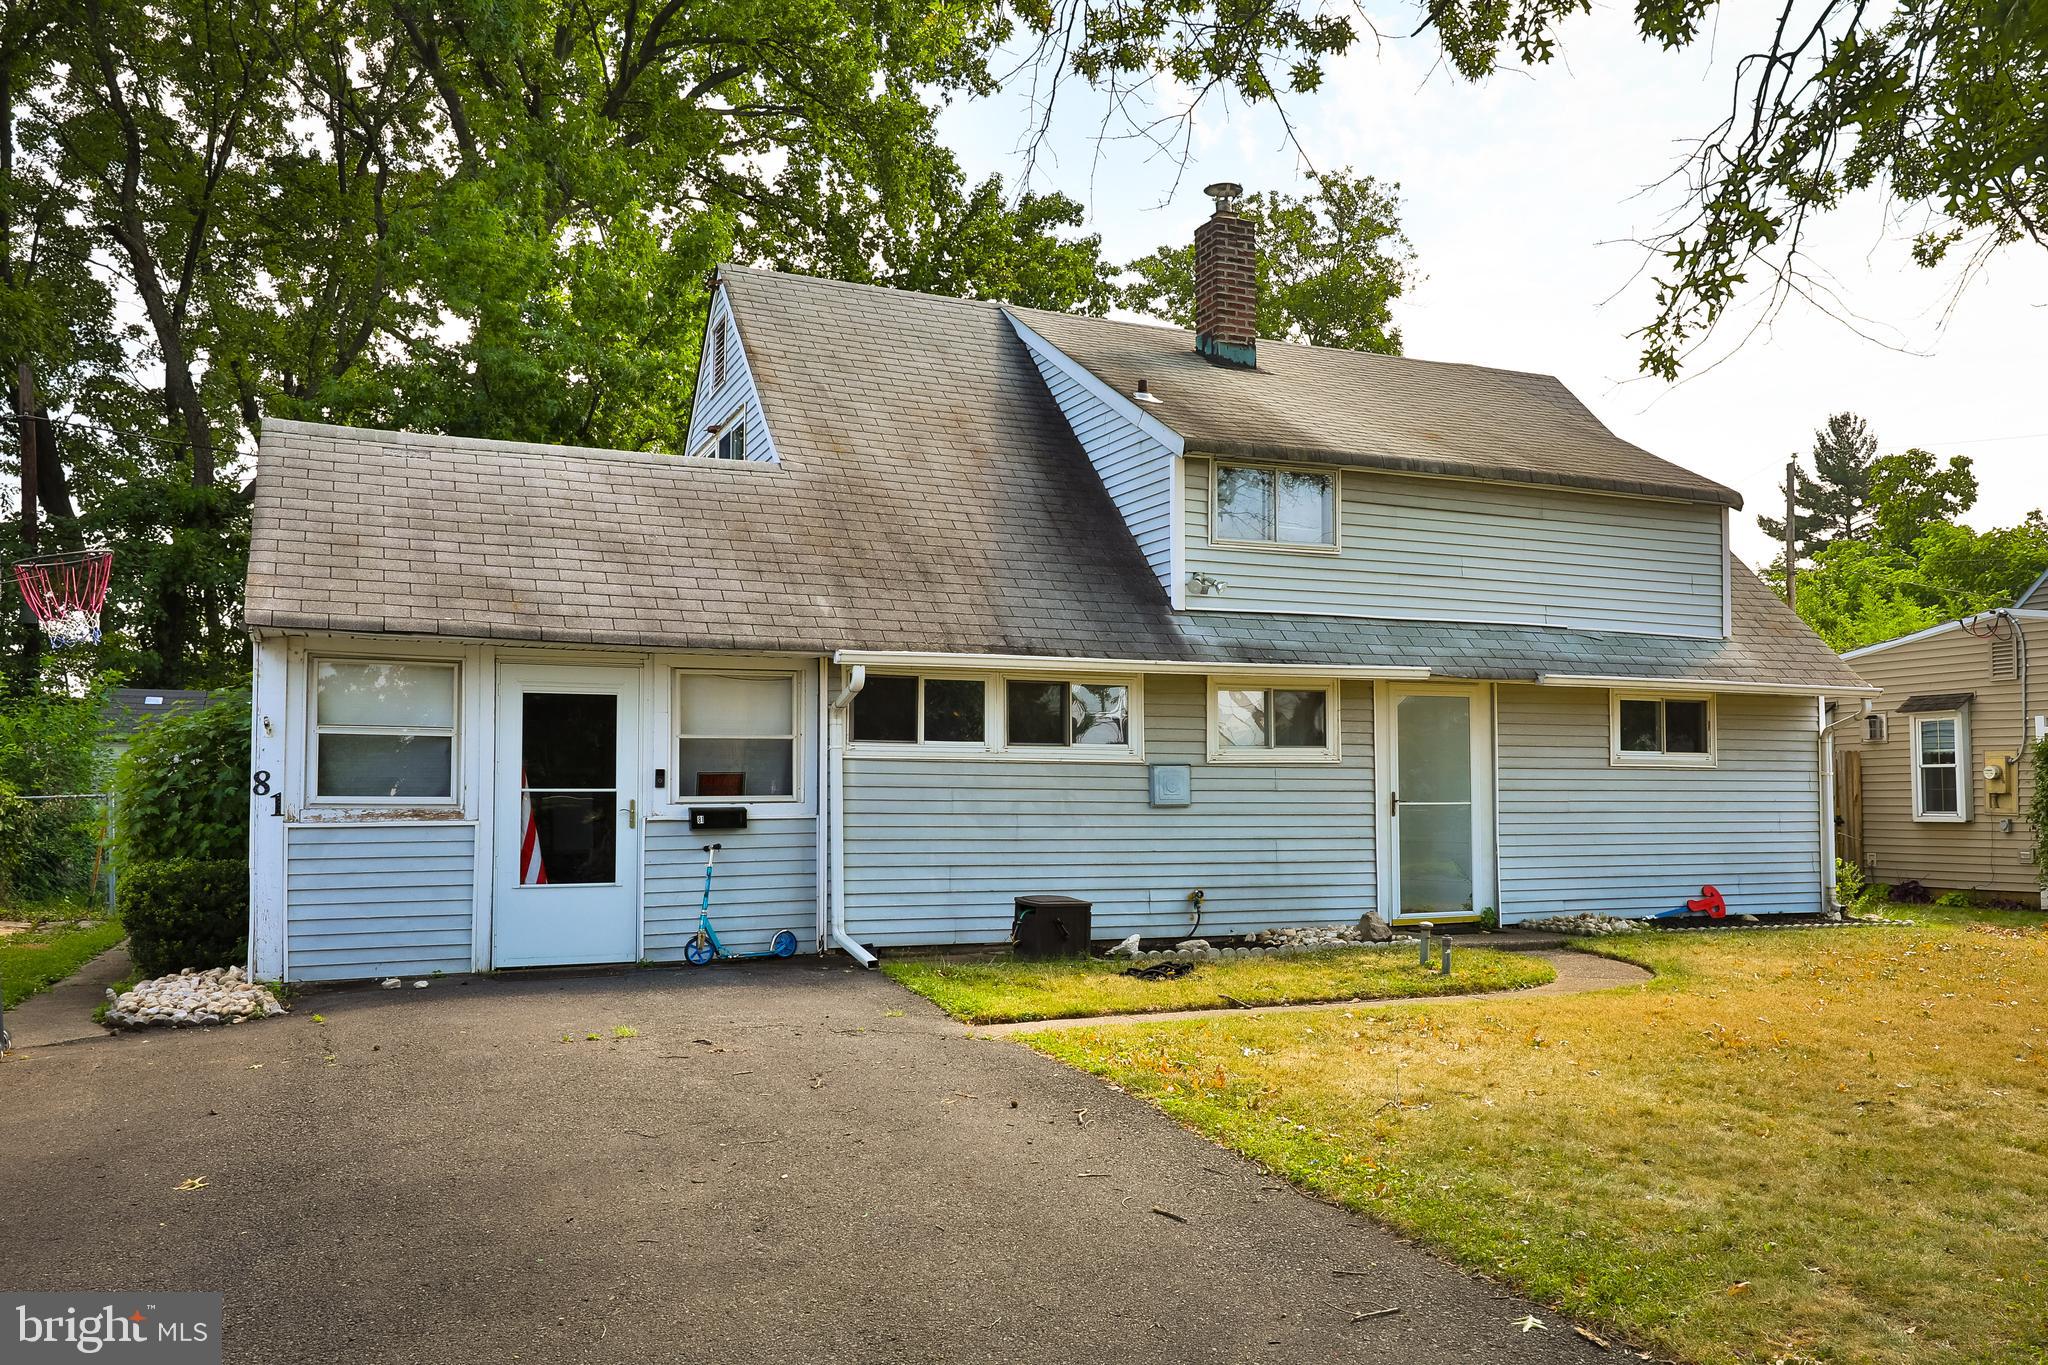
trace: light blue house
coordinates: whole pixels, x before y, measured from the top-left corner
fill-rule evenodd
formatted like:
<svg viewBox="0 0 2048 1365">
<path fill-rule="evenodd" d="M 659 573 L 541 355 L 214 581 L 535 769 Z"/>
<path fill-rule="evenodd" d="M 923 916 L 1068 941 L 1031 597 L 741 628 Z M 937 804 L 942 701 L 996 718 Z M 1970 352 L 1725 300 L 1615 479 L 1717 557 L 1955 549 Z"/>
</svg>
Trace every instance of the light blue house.
<svg viewBox="0 0 2048 1365">
<path fill-rule="evenodd" d="M 267 421 L 261 445 L 246 617 L 256 638 L 252 955 L 259 975 L 304 979 L 678 958 L 696 927 L 705 843 L 720 842 L 714 917 L 730 947 L 757 950 L 786 927 L 810 950 L 998 941 L 1019 894 L 1062 893 L 1093 901 L 1097 937 L 1184 933 L 1199 889 L 1206 935 L 1356 919 L 1671 913 L 1712 884 L 1737 914 L 1811 913 L 1823 907 L 1833 867 L 1823 700 L 1870 690 L 1728 553 L 1732 491 L 1619 440 L 1553 378 L 1275 343 L 1252 335 L 1251 234 L 1225 203 L 1196 236 L 1202 286 L 1197 333 L 738 269 L 720 272 L 686 452 L 617 453 Z"/>
</svg>

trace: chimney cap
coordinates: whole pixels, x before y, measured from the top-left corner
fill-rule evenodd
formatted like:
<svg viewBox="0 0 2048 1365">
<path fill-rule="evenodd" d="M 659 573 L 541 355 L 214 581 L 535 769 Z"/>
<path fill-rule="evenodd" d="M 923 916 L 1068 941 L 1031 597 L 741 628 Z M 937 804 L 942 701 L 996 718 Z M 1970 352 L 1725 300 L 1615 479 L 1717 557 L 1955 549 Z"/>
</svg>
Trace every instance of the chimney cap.
<svg viewBox="0 0 2048 1365">
<path fill-rule="evenodd" d="M 1216 201 L 1217 210 L 1227 210 L 1234 207 L 1234 201 L 1243 195 L 1242 185 L 1232 182 L 1216 182 L 1205 187 L 1203 193 Z"/>
</svg>

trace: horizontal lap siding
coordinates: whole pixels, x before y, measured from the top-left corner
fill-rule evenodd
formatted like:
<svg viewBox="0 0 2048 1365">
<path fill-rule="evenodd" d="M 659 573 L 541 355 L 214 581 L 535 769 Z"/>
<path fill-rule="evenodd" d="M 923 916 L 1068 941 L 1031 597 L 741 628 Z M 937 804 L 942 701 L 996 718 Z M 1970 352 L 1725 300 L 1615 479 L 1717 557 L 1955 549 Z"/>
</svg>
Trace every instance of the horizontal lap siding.
<svg viewBox="0 0 2048 1365">
<path fill-rule="evenodd" d="M 658 961 L 681 960 L 686 941 L 697 932 L 703 889 L 704 843 L 720 842 L 712 889 L 712 920 L 721 939 L 734 953 L 766 951 L 776 932 L 787 928 L 796 934 L 801 952 L 814 952 L 817 945 L 816 820 L 809 818 L 756 820 L 745 830 L 719 830 L 713 838 L 691 830 L 685 821 L 650 821 L 646 837 L 645 938 L 647 958 Z"/>
<path fill-rule="evenodd" d="M 1164 587 L 1171 591 L 1172 479 L 1173 453 L 1087 390 L 1068 373 L 1033 347 L 1030 352 L 1052 395 L 1130 529 L 1142 553 Z"/>
<path fill-rule="evenodd" d="M 1856 657 L 1849 662 L 1863 678 L 1884 690 L 1873 706 L 1888 718 L 1888 735 L 1882 742 L 1867 742 L 1863 721 L 1853 721 L 1838 730 L 1838 747 L 1861 752 L 1863 803 L 1863 848 L 1868 871 L 1880 882 L 1916 880 L 1936 889 L 1982 889 L 2025 899 L 2039 888 L 2026 812 L 2033 777 L 2024 744 L 2031 722 L 2023 719 L 2018 679 L 1993 677 L 1991 641 L 1959 629 Z M 1910 695 L 1949 692 L 1974 693 L 1968 712 L 1970 754 L 1962 766 L 1962 779 L 1969 794 L 1971 818 L 1964 822 L 1925 821 L 1914 818 L 1911 715 L 1898 710 Z M 2026 623 L 2031 698 L 2023 711 L 2028 718 L 2048 710 L 2048 623 Z M 2017 800 L 2012 807 L 1993 811 L 1979 767 L 1987 756 L 2019 753 Z"/>
<path fill-rule="evenodd" d="M 1821 865 L 1814 703 L 1809 699 L 1721 696 L 1717 703 L 1719 766 L 1709 770 L 1611 767 L 1608 694 L 1604 691 L 1509 686 L 1498 689 L 1500 909 L 1504 920 L 1582 911 L 1629 917 L 1680 908 L 1708 883 L 1722 891 L 1733 913 L 1809 913 L 1819 909 Z"/>
<path fill-rule="evenodd" d="M 1505 622 L 1715 637 L 1721 635 L 1724 577 L 1721 509 L 1541 489 L 1343 471 L 1340 553 L 1324 555 L 1210 543 L 1211 461 L 1189 461 L 1186 488 L 1188 569 L 1222 578 L 1226 589 L 1193 605 L 1227 611 L 1283 610 L 1356 616 Z"/>
<path fill-rule="evenodd" d="M 1234 935 L 1276 925 L 1351 922 L 1374 905 L 1370 685 L 1346 684 L 1341 699 L 1341 765 L 1208 765 L 1205 761 L 1205 702 L 1200 678 L 1152 676 L 1146 680 L 1143 713 L 1148 762 L 1193 764 L 1193 805 L 1183 808 L 1151 808 L 1146 763 L 848 757 L 846 851 L 849 929 L 860 942 L 887 945 L 999 942 L 1009 934 L 1014 896 L 1036 893 L 1066 894 L 1092 901 L 1097 938 L 1180 934 L 1190 926 L 1187 892 L 1204 889 L 1203 931 Z"/>
<path fill-rule="evenodd" d="M 467 825 L 382 826 L 338 824 L 287 831 L 286 897 L 289 976 L 295 980 L 337 980 L 471 970 L 476 832 Z"/>
</svg>

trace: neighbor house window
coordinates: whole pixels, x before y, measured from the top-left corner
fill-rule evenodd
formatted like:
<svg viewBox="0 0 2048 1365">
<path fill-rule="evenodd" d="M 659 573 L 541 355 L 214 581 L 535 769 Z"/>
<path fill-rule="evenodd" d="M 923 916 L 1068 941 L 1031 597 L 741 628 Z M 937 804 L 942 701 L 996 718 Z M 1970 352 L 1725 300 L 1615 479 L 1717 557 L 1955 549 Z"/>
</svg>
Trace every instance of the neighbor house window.
<svg viewBox="0 0 2048 1365">
<path fill-rule="evenodd" d="M 851 736 L 855 742 L 882 744 L 960 744 L 981 746 L 986 744 L 986 683 L 980 679 L 936 678 L 870 673 L 852 705 Z"/>
<path fill-rule="evenodd" d="M 1012 679 L 1006 682 L 1006 740 L 1011 747 L 1046 748 L 1122 747 L 1130 745 L 1129 689 L 1121 684 Z"/>
<path fill-rule="evenodd" d="M 1335 735 L 1336 699 L 1334 686 L 1291 687 L 1225 686 L 1212 688 L 1211 758 L 1221 761 L 1324 760 L 1336 757 Z"/>
<path fill-rule="evenodd" d="M 678 800 L 701 798 L 789 799 L 796 796 L 797 704 L 799 691 L 795 675 L 683 671 L 677 674 L 675 795 Z"/>
<path fill-rule="evenodd" d="M 1961 821 L 1967 818 L 1967 789 L 1962 761 L 1967 751 L 1967 729 L 1962 711 L 1914 715 L 1913 723 L 1914 817 L 1924 821 Z"/>
<path fill-rule="evenodd" d="M 377 661 L 321 660 L 314 663 L 314 798 L 381 803 L 445 803 L 454 800 L 457 666 L 450 664 Z"/>
<path fill-rule="evenodd" d="M 1213 540 L 1287 546 L 1335 548 L 1337 542 L 1337 474 L 1329 472 L 1218 463 L 1215 467 L 1215 512 L 1212 533 Z"/>
<path fill-rule="evenodd" d="M 1713 698 L 1614 695 L 1611 719 L 1611 761 L 1618 765 L 1633 764 L 1680 766 L 1710 766 L 1714 761 L 1715 708 Z"/>
</svg>

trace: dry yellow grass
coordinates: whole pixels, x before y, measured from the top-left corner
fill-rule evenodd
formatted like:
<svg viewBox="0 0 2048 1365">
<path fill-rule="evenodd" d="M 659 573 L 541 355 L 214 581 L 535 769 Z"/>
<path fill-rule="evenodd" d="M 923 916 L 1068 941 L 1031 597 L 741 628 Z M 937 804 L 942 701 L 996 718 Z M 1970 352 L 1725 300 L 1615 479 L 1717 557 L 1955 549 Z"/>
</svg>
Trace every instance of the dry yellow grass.
<svg viewBox="0 0 2048 1365">
<path fill-rule="evenodd" d="M 1542 1300 L 1693 1361 L 2043 1361 L 2048 1345 L 2048 930 L 1974 929 L 1960 923 L 1843 932 L 1653 935 L 1601 945 L 1660 973 L 1653 984 L 1593 995 L 1407 1006 L 1253 1019 L 1106 1026 L 1032 1037 L 1033 1045 L 1107 1077 L 1299 1182 L 1411 1233 Z"/>
</svg>

